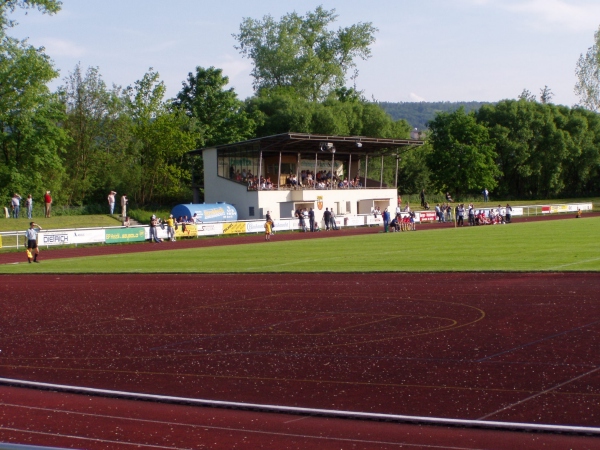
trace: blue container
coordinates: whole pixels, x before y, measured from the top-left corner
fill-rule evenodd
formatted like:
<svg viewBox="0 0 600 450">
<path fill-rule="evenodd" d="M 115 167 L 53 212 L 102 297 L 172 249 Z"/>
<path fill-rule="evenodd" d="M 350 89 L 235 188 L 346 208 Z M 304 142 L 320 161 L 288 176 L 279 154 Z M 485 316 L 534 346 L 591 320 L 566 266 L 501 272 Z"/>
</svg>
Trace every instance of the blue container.
<svg viewBox="0 0 600 450">
<path fill-rule="evenodd" d="M 226 222 L 230 222 L 237 221 L 237 211 L 234 206 L 224 203 L 215 203 L 211 204 L 181 204 L 174 207 L 171 212 L 174 218 L 176 218 L 187 216 L 190 221 L 192 217 L 195 223 Z"/>
</svg>

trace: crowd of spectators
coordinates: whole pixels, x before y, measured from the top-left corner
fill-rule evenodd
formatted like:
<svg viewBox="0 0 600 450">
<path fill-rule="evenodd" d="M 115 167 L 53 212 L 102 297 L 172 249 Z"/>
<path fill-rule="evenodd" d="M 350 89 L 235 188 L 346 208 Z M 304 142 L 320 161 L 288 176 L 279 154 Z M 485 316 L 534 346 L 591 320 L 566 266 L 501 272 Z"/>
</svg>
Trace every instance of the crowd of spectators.
<svg viewBox="0 0 600 450">
<path fill-rule="evenodd" d="M 334 188 L 343 189 L 347 189 L 362 188 L 363 186 L 359 176 L 349 179 L 348 177 L 341 178 L 329 171 L 323 170 L 315 173 L 309 170 L 302 170 L 298 177 L 295 173 L 291 173 L 285 176 L 285 189 L 292 189 L 306 188 L 313 189 L 330 189 Z M 272 181 L 270 176 L 257 176 L 253 174 L 245 169 L 237 170 L 230 166 L 229 178 L 240 183 L 246 183 L 249 190 L 268 190 L 277 189 L 278 185 Z"/>
</svg>

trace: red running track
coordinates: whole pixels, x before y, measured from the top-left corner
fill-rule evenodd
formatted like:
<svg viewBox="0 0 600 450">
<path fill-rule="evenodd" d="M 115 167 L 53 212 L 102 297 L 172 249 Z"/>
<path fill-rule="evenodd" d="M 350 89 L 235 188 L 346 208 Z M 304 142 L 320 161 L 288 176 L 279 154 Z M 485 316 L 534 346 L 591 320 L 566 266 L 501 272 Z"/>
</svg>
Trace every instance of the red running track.
<svg viewBox="0 0 600 450">
<path fill-rule="evenodd" d="M 579 436 L 552 435 L 540 433 L 529 434 L 518 432 L 423 426 L 348 420 L 194 407 L 110 399 L 6 387 L 0 387 L 0 442 L 73 448 L 124 450 L 134 448 L 151 448 L 174 449 L 191 448 L 230 449 L 234 448 L 305 449 L 364 449 L 431 448 L 474 449 L 490 448 L 511 450 L 516 449 L 590 449 L 598 447 L 598 438 Z"/>
<path fill-rule="evenodd" d="M 0 350 L 0 377 L 127 391 L 240 402 L 394 414 L 597 427 L 600 423 L 600 304 L 598 300 L 600 276 L 593 274 L 342 274 L 206 275 L 0 276 Z"/>
</svg>

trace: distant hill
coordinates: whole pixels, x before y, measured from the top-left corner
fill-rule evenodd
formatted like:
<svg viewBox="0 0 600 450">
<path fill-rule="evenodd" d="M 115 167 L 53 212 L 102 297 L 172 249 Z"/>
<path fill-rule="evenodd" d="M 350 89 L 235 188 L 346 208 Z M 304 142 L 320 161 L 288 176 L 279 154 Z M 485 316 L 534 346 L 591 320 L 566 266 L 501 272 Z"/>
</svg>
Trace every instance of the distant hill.
<svg viewBox="0 0 600 450">
<path fill-rule="evenodd" d="M 396 103 L 388 102 L 377 102 L 394 120 L 405 119 L 414 128 L 421 130 L 427 129 L 427 122 L 433 119 L 437 112 L 452 112 L 463 106 L 466 112 L 477 110 L 484 104 L 492 104 L 489 102 L 476 102 L 400 102 Z"/>
</svg>

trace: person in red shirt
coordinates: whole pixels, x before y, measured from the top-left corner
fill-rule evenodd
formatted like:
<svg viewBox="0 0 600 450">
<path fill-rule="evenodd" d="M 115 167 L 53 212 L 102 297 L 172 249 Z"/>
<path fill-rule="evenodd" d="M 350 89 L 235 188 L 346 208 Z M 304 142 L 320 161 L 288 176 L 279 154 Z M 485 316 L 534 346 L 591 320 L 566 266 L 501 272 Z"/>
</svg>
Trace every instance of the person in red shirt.
<svg viewBox="0 0 600 450">
<path fill-rule="evenodd" d="M 52 198 L 50 194 L 50 191 L 46 191 L 46 193 L 44 197 L 45 209 L 45 216 L 46 218 L 50 218 L 51 210 Z"/>
</svg>

